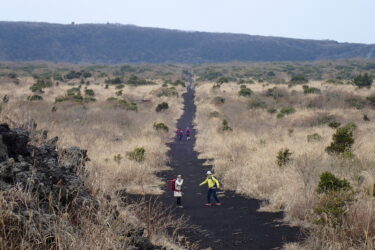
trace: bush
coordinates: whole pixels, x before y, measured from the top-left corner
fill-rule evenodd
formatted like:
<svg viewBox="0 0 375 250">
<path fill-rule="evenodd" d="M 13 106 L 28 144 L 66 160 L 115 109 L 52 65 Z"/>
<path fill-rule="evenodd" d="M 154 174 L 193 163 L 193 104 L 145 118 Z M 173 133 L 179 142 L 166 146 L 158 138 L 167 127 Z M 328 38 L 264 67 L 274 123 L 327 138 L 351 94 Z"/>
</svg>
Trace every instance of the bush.
<svg viewBox="0 0 375 250">
<path fill-rule="evenodd" d="M 356 127 L 356 125 L 351 123 L 347 124 L 347 125 L 337 129 L 335 133 L 332 137 L 333 140 L 330 145 L 326 148 L 326 152 L 330 154 L 341 154 L 345 152 L 351 152 L 352 145 L 354 144 L 353 132 Z"/>
<path fill-rule="evenodd" d="M 371 105 L 375 105 L 375 94 L 373 94 L 371 95 L 366 98 L 367 100 L 368 101 L 369 101 Z"/>
<path fill-rule="evenodd" d="M 3 98 L 3 103 L 8 103 L 10 99 L 8 95 L 4 95 Z"/>
<path fill-rule="evenodd" d="M 333 121 L 329 123 L 328 126 L 334 129 L 336 129 L 341 126 L 341 123 L 336 121 Z"/>
<path fill-rule="evenodd" d="M 142 79 L 134 75 L 131 75 L 127 81 L 127 84 L 136 86 L 143 85 L 154 85 L 155 83 L 151 81 L 148 81 L 144 79 Z"/>
<path fill-rule="evenodd" d="M 366 99 L 365 101 L 362 97 L 358 96 L 355 96 L 345 99 L 345 102 L 351 107 L 353 107 L 357 109 L 362 109 L 364 108 L 366 104 Z"/>
<path fill-rule="evenodd" d="M 362 87 L 371 87 L 373 80 L 366 72 L 365 74 L 361 74 L 355 77 L 353 81 L 355 85 L 361 88 Z"/>
<path fill-rule="evenodd" d="M 276 159 L 277 157 L 277 165 L 281 167 L 287 165 L 290 161 L 291 163 L 292 159 L 291 157 L 293 153 L 287 148 L 283 149 L 281 149 L 278 153 Z"/>
<path fill-rule="evenodd" d="M 267 112 L 271 114 L 273 114 L 277 112 L 277 109 L 275 108 L 271 108 L 267 109 Z"/>
<path fill-rule="evenodd" d="M 229 82 L 229 79 L 226 77 L 225 76 L 221 76 L 216 82 L 220 84 L 227 83 Z"/>
<path fill-rule="evenodd" d="M 261 108 L 267 108 L 267 103 L 259 98 L 255 97 L 257 98 L 252 98 L 248 103 L 248 107 L 252 109 Z"/>
<path fill-rule="evenodd" d="M 108 84 L 119 84 L 123 83 L 123 81 L 120 77 L 116 77 L 112 79 L 109 78 L 105 80 L 105 83 Z"/>
<path fill-rule="evenodd" d="M 40 79 L 30 87 L 30 90 L 33 92 L 44 93 L 43 89 L 45 88 L 52 87 L 52 82 L 48 80 L 40 80 Z"/>
<path fill-rule="evenodd" d="M 85 91 L 85 95 L 93 97 L 91 96 L 95 96 L 95 94 L 94 90 L 90 89 L 86 89 Z"/>
<path fill-rule="evenodd" d="M 308 81 L 308 80 L 305 76 L 301 75 L 295 75 L 297 76 L 292 76 L 291 80 L 289 81 L 294 84 L 298 84 L 307 83 Z"/>
<path fill-rule="evenodd" d="M 275 87 L 272 88 L 268 89 L 267 89 L 265 93 L 265 96 L 272 97 L 275 99 L 277 99 L 288 95 L 288 94 L 287 90 Z"/>
<path fill-rule="evenodd" d="M 317 133 L 315 133 L 313 134 L 307 135 L 307 141 L 310 142 L 317 142 L 322 140 L 323 139 L 322 136 Z"/>
<path fill-rule="evenodd" d="M 244 87 L 245 88 L 241 88 L 239 92 L 238 91 L 239 96 L 250 97 L 253 93 L 253 92 L 250 88 Z"/>
<path fill-rule="evenodd" d="M 169 130 L 168 126 L 163 123 L 159 122 L 161 123 L 154 123 L 153 127 L 154 127 L 155 130 L 160 131 L 168 132 Z"/>
<path fill-rule="evenodd" d="M 321 92 L 322 91 L 318 88 L 312 87 L 310 87 L 306 85 L 303 86 L 304 94 L 320 94 Z"/>
<path fill-rule="evenodd" d="M 214 97 L 212 102 L 217 105 L 224 104 L 225 102 L 225 98 L 219 96 L 215 96 L 217 97 Z"/>
<path fill-rule="evenodd" d="M 119 84 L 118 86 L 117 84 L 115 88 L 118 89 L 122 89 L 126 86 L 123 84 Z"/>
<path fill-rule="evenodd" d="M 320 175 L 320 183 L 319 181 L 317 192 L 320 193 L 326 193 L 330 191 L 345 191 L 351 189 L 351 187 L 350 183 L 346 180 L 337 178 L 336 176 L 329 172 L 325 172 Z"/>
<path fill-rule="evenodd" d="M 107 99 L 107 101 L 112 103 L 115 107 L 117 107 L 132 111 L 137 111 L 137 104 L 132 102 L 128 102 L 125 100 L 120 100 L 114 97 L 111 97 Z"/>
<path fill-rule="evenodd" d="M 219 115 L 220 115 L 218 111 L 213 111 L 209 113 L 209 116 L 210 118 L 219 117 Z"/>
<path fill-rule="evenodd" d="M 168 88 L 162 87 L 162 88 L 158 90 L 157 95 L 159 97 L 165 96 L 167 97 L 174 96 L 178 96 L 178 93 L 175 87 L 172 87 Z"/>
<path fill-rule="evenodd" d="M 17 78 L 17 74 L 12 72 L 13 73 L 9 73 L 8 76 L 8 77 L 12 79 L 16 79 Z"/>
<path fill-rule="evenodd" d="M 140 148 L 135 148 L 133 151 L 129 152 L 127 152 L 127 155 L 129 159 L 137 162 L 143 162 L 145 159 L 145 149 L 142 147 L 138 147 Z"/>
<path fill-rule="evenodd" d="M 65 75 L 66 80 L 67 79 L 71 79 L 80 78 L 82 74 L 83 73 L 79 72 L 72 70 L 74 71 L 71 71 Z"/>
<path fill-rule="evenodd" d="M 155 110 L 156 112 L 160 112 L 164 110 L 167 110 L 169 107 L 168 103 L 164 102 L 163 102 L 159 104 L 158 104 Z"/>
<path fill-rule="evenodd" d="M 224 119 L 222 122 L 222 131 L 232 131 L 233 130 L 229 125 L 228 121 Z"/>
<path fill-rule="evenodd" d="M 319 201 L 314 209 L 315 214 L 320 215 L 320 218 L 315 222 L 322 225 L 328 225 L 332 227 L 338 227 L 342 225 L 343 219 L 347 210 L 347 204 L 354 200 L 353 194 L 352 192 L 342 191 L 336 192 L 332 191 L 324 194 L 320 197 Z"/>
<path fill-rule="evenodd" d="M 27 99 L 29 101 L 39 101 L 43 100 L 43 97 L 39 95 L 31 95 L 33 96 L 28 96 Z"/>
<path fill-rule="evenodd" d="M 285 108 L 281 108 L 280 113 L 280 114 L 285 115 L 287 115 L 295 113 L 297 111 L 292 107 L 283 107 Z"/>
<path fill-rule="evenodd" d="M 122 90 L 120 90 L 115 93 L 117 97 L 118 96 L 122 96 L 123 93 Z"/>
<path fill-rule="evenodd" d="M 363 114 L 363 120 L 366 121 L 370 121 L 369 117 L 365 114 Z"/>
</svg>

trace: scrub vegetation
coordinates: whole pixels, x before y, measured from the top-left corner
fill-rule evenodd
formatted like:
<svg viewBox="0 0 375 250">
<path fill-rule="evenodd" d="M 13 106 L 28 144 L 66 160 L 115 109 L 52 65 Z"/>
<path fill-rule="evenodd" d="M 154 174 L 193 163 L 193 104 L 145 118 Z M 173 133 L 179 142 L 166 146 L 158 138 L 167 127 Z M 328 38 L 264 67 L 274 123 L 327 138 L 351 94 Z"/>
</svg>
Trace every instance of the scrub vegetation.
<svg viewBox="0 0 375 250">
<path fill-rule="evenodd" d="M 344 63 L 318 62 L 295 65 L 287 63 L 279 63 L 259 65 L 255 64 L 251 67 L 247 65 L 209 67 L 212 71 L 225 73 L 232 81 L 218 85 L 217 82 L 208 80 L 202 68 L 196 69 L 201 80 L 197 82 L 196 93 L 197 116 L 195 121 L 197 125 L 197 139 L 196 148 L 202 159 L 214 159 L 209 163 L 214 165 L 214 171 L 226 188 L 248 196 L 266 200 L 260 210 L 267 211 L 275 211 L 282 210 L 286 212 L 285 220 L 294 225 L 300 225 L 308 232 L 306 240 L 299 244 L 294 243 L 286 245 L 286 249 L 373 249 L 375 245 L 375 177 L 374 134 L 375 124 L 372 119 L 375 115 L 374 107 L 371 101 L 375 91 L 371 86 L 362 87 L 358 82 L 370 83 L 370 75 L 374 76 L 373 69 L 359 77 L 362 67 L 348 66 L 353 63 L 349 61 Z M 211 99 L 217 96 L 226 101 L 218 104 Z M 273 66 L 274 75 L 265 73 Z M 289 75 L 290 70 L 294 72 L 296 77 Z M 246 70 L 248 77 L 244 77 Z"/>
</svg>

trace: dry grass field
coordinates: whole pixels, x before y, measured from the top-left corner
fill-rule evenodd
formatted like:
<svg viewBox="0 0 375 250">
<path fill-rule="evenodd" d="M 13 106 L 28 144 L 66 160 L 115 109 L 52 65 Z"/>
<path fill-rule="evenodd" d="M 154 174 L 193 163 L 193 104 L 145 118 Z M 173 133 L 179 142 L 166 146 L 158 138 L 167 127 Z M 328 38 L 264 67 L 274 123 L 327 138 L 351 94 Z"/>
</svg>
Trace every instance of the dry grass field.
<svg viewBox="0 0 375 250">
<path fill-rule="evenodd" d="M 374 89 L 359 89 L 352 85 L 335 85 L 320 81 L 309 82 L 308 86 L 318 88 L 320 92 L 305 94 L 302 85 L 294 85 L 261 83 L 245 84 L 253 93 L 249 96 L 239 96 L 240 84 L 234 83 L 225 83 L 218 87 L 214 87 L 215 83 L 209 82 L 201 82 L 197 84 L 196 93 L 197 115 L 196 114 L 197 138 L 196 150 L 200 152 L 200 158 L 211 159 L 216 174 L 222 181 L 226 189 L 234 190 L 239 193 L 265 200 L 261 209 L 271 211 L 282 210 L 286 212 L 286 220 L 290 223 L 303 226 L 311 234 L 302 245 L 291 244 L 285 247 L 292 249 L 373 249 L 375 245 L 375 200 L 374 196 L 375 172 L 375 111 L 366 97 L 375 93 Z M 342 124 L 355 123 L 353 153 L 346 157 L 327 153 L 325 149 L 331 142 L 336 129 L 328 125 L 334 121 Z M 346 179 L 352 187 L 349 191 L 342 191 L 322 193 L 317 192 L 321 174 L 327 171 L 333 173 L 337 178 Z M 277 163 L 278 152 L 289 149 L 288 159 L 280 167 Z M 364 120 L 364 114 L 370 120 Z M 223 120 L 227 120 L 227 124 L 223 124 Z"/>
<path fill-rule="evenodd" d="M 161 85 L 159 80 L 155 79 L 156 85 L 126 86 L 119 90 L 113 83 L 106 87 L 105 78 L 99 79 L 88 78 L 91 84 L 81 84 L 79 80 L 71 80 L 67 82 L 54 81 L 51 87 L 43 88 L 43 93 L 31 93 L 30 88 L 37 80 L 29 76 L 19 76 L 16 85 L 12 79 L 2 79 L 0 93 L 1 98 L 6 97 L 1 105 L 0 120 L 16 127 L 33 118 L 38 125 L 38 129 L 48 130 L 48 137 L 59 136 L 58 148 L 77 146 L 88 150 L 89 161 L 86 167 L 86 173 L 81 176 L 84 180 L 85 185 L 90 192 L 101 204 L 99 214 L 95 214 L 97 222 L 90 220 L 90 211 L 81 211 L 83 220 L 80 226 L 80 232 L 75 231 L 62 217 L 57 224 L 50 224 L 47 233 L 54 232 L 59 238 L 59 248 L 68 249 L 126 249 L 126 243 L 122 235 L 126 232 L 127 224 L 148 228 L 146 219 L 152 216 L 159 216 L 161 225 L 156 229 L 149 233 L 148 237 L 156 244 L 175 249 L 179 249 L 167 236 L 162 234 L 162 228 L 170 226 L 171 218 L 168 213 L 160 208 L 152 207 L 152 214 L 148 214 L 149 209 L 147 203 L 127 206 L 121 200 L 117 193 L 123 191 L 134 194 L 158 194 L 162 192 L 161 185 L 166 185 L 155 176 L 156 172 L 167 169 L 167 148 L 166 144 L 174 135 L 175 122 L 182 113 L 182 93 L 186 90 L 181 86 L 175 86 L 173 93 L 178 95 L 163 95 L 165 89 L 170 88 Z M 95 101 L 86 103 L 70 99 L 62 102 L 55 102 L 56 98 L 67 95 L 67 90 L 77 87 L 84 98 L 86 89 L 93 90 Z M 155 111 L 156 106 L 163 102 L 168 102 L 169 108 L 160 112 Z M 15 197 L 24 197 L 25 203 L 32 202 L 33 198 L 20 191 Z M 154 123 L 164 123 L 169 129 L 168 131 L 155 129 Z M 42 96 L 43 100 L 28 101 L 28 97 L 34 94 Z M 116 209 L 120 213 L 114 225 L 110 219 Z M 20 246 L 28 248 L 28 243 L 26 239 Z M 40 237 L 44 237 L 43 232 L 39 232 Z"/>
</svg>

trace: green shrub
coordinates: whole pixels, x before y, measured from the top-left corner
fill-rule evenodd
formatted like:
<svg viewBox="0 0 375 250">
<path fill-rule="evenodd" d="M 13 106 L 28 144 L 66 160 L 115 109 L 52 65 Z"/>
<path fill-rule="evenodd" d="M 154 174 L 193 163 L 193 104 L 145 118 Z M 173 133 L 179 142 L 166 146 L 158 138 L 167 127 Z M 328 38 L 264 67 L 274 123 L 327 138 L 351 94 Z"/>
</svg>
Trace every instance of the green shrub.
<svg viewBox="0 0 375 250">
<path fill-rule="evenodd" d="M 365 101 L 362 97 L 358 96 L 352 96 L 354 97 L 350 97 L 346 99 L 345 98 L 345 102 L 351 107 L 358 109 L 362 109 L 364 108 L 366 104 L 366 99 Z"/>
<path fill-rule="evenodd" d="M 65 75 L 65 78 L 68 79 L 73 79 L 80 78 L 82 74 L 82 72 L 78 72 L 73 70 L 74 71 L 71 71 Z"/>
<path fill-rule="evenodd" d="M 221 84 L 226 83 L 230 82 L 229 81 L 229 79 L 227 77 L 223 76 L 221 76 L 217 81 L 217 83 Z"/>
<path fill-rule="evenodd" d="M 143 162 L 145 159 L 145 149 L 142 147 L 138 147 L 140 148 L 135 148 L 133 151 L 129 152 L 127 152 L 127 155 L 129 159 L 137 162 Z"/>
<path fill-rule="evenodd" d="M 8 76 L 8 77 L 12 79 L 16 79 L 17 78 L 17 74 L 12 72 L 13 73 L 9 73 Z"/>
<path fill-rule="evenodd" d="M 154 127 L 155 130 L 160 131 L 168 132 L 169 130 L 168 126 L 161 122 L 159 123 L 154 123 L 153 127 Z"/>
<path fill-rule="evenodd" d="M 287 148 L 283 149 L 281 149 L 278 153 L 276 158 L 277 160 L 277 165 L 281 167 L 287 165 L 290 161 L 291 163 L 292 159 L 291 157 L 293 153 Z"/>
<path fill-rule="evenodd" d="M 54 105 L 51 110 L 52 112 L 56 112 L 57 110 L 57 109 Z"/>
<path fill-rule="evenodd" d="M 229 125 L 228 121 L 225 119 L 222 121 L 222 131 L 232 131 L 233 130 Z"/>
<path fill-rule="evenodd" d="M 321 196 L 317 204 L 314 209 L 314 213 L 320 216 L 316 223 L 322 225 L 328 225 L 335 228 L 342 226 L 343 219 L 347 210 L 347 205 L 354 200 L 354 196 L 352 192 L 348 191 L 340 191 L 336 192 L 332 191 L 331 192 L 325 193 Z"/>
<path fill-rule="evenodd" d="M 168 88 L 162 87 L 162 88 L 158 90 L 157 95 L 159 97 L 165 96 L 168 97 L 174 96 L 178 96 L 178 93 L 175 87 L 172 87 Z"/>
<path fill-rule="evenodd" d="M 94 90 L 90 89 L 86 89 L 85 91 L 85 95 L 88 96 L 92 96 L 90 97 L 95 96 L 95 94 Z"/>
<path fill-rule="evenodd" d="M 53 79 L 56 81 L 63 81 L 64 80 L 62 76 L 60 75 L 62 74 L 56 73 L 53 75 Z"/>
<path fill-rule="evenodd" d="M 271 108 L 267 109 L 267 112 L 271 114 L 273 114 L 277 112 L 277 109 L 275 108 Z"/>
<path fill-rule="evenodd" d="M 117 84 L 115 88 L 118 89 L 122 89 L 126 86 L 123 84 L 119 84 L 118 86 Z"/>
<path fill-rule="evenodd" d="M 114 159 L 115 162 L 119 165 L 120 165 L 121 161 L 123 158 L 120 154 L 116 154 L 118 155 L 115 155 L 113 159 Z"/>
<path fill-rule="evenodd" d="M 363 120 L 366 121 L 370 121 L 369 117 L 365 114 L 363 114 Z"/>
<path fill-rule="evenodd" d="M 52 82 L 48 80 L 42 80 L 40 79 L 30 87 L 30 89 L 32 92 L 43 93 L 44 93 L 43 89 L 45 88 L 52 87 Z"/>
<path fill-rule="evenodd" d="M 368 101 L 369 101 L 371 105 L 375 105 L 375 94 L 373 94 L 371 95 L 366 98 L 367 100 Z"/>
<path fill-rule="evenodd" d="M 164 102 L 163 102 L 159 104 L 158 104 L 155 110 L 156 112 L 160 112 L 164 110 L 167 110 L 169 107 L 168 103 Z"/>
<path fill-rule="evenodd" d="M 105 89 L 108 89 L 109 87 L 109 85 L 107 84 L 105 84 Z"/>
<path fill-rule="evenodd" d="M 306 85 L 303 86 L 304 94 L 320 94 L 321 92 L 322 91 L 318 88 L 312 87 L 310 87 Z"/>
<path fill-rule="evenodd" d="M 43 97 L 39 95 L 31 95 L 33 96 L 28 96 L 27 99 L 29 101 L 39 101 L 43 100 Z"/>
<path fill-rule="evenodd" d="M 225 102 L 225 98 L 219 96 L 215 96 L 217 97 L 214 97 L 212 102 L 217 105 L 224 104 Z"/>
<path fill-rule="evenodd" d="M 307 83 L 308 81 L 308 80 L 305 76 L 301 75 L 295 75 L 294 77 L 293 75 L 290 81 L 293 84 L 300 84 Z"/>
<path fill-rule="evenodd" d="M 285 117 L 285 114 L 281 113 L 278 113 L 276 117 L 279 119 Z"/>
<path fill-rule="evenodd" d="M 292 107 L 285 107 L 280 109 L 280 114 L 282 114 L 287 115 L 295 113 L 297 111 Z"/>
<path fill-rule="evenodd" d="M 352 145 L 354 144 L 353 132 L 357 125 L 350 123 L 346 125 L 337 129 L 335 133 L 332 137 L 333 141 L 331 142 L 330 146 L 327 147 L 326 150 L 329 154 L 340 154 L 346 152 L 351 152 Z"/>
<path fill-rule="evenodd" d="M 250 97 L 253 93 L 253 92 L 250 88 L 244 87 L 246 88 L 241 88 L 239 92 L 238 91 L 239 96 Z"/>
<path fill-rule="evenodd" d="M 116 107 L 132 111 L 138 111 L 137 104 L 132 102 L 128 102 L 125 100 L 121 100 L 117 98 L 113 97 L 111 97 L 106 100 L 111 103 Z"/>
<path fill-rule="evenodd" d="M 138 86 L 141 85 L 154 85 L 155 83 L 151 81 L 148 81 L 144 79 L 142 79 L 134 75 L 131 75 L 127 81 L 126 83 L 130 85 Z"/>
<path fill-rule="evenodd" d="M 323 139 L 322 136 L 317 133 L 315 133 L 313 134 L 307 135 L 307 141 L 310 142 L 317 142 L 322 140 Z"/>
<path fill-rule="evenodd" d="M 265 93 L 265 96 L 272 97 L 275 99 L 277 99 L 288 95 L 288 92 L 283 89 L 275 87 L 272 88 L 268 89 L 267 89 Z"/>
<path fill-rule="evenodd" d="M 115 92 L 116 96 L 121 96 L 123 94 L 122 90 L 117 91 L 116 94 Z"/>
<path fill-rule="evenodd" d="M 355 77 L 353 81 L 355 85 L 361 88 L 362 87 L 371 87 L 373 80 L 370 75 L 369 76 L 366 72 L 365 74 L 361 74 Z"/>
<path fill-rule="evenodd" d="M 10 99 L 8 95 L 4 95 L 3 98 L 3 103 L 8 103 Z"/>
<path fill-rule="evenodd" d="M 336 121 L 333 121 L 329 123 L 328 126 L 334 129 L 336 129 L 341 126 L 341 123 Z"/>
<path fill-rule="evenodd" d="M 120 77 L 116 77 L 112 79 L 110 78 L 106 79 L 105 82 L 107 84 L 119 84 L 123 83 L 123 79 L 120 78 Z"/>
<path fill-rule="evenodd" d="M 248 103 L 248 107 L 252 109 L 263 108 L 267 108 L 267 103 L 259 98 L 257 97 L 250 99 Z"/>
<path fill-rule="evenodd" d="M 318 186 L 317 192 L 320 193 L 326 193 L 330 191 L 343 191 L 351 189 L 351 185 L 350 184 L 347 180 L 338 178 L 330 172 L 325 172 L 320 175 L 320 180 Z"/>
</svg>

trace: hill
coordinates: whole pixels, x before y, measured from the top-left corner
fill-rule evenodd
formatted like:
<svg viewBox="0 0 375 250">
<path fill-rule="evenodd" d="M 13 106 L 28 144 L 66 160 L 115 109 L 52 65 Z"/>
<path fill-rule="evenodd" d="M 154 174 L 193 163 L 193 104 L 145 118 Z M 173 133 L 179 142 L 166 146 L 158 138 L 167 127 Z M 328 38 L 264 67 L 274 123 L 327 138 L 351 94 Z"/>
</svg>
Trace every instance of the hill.
<svg viewBox="0 0 375 250">
<path fill-rule="evenodd" d="M 371 45 L 348 43 L 340 43 L 329 40 L 309 40 L 222 33 L 192 32 L 154 28 L 146 28 L 129 25 L 107 24 L 73 24 L 69 25 L 42 23 L 18 22 L 0 22 L 0 61 L 44 61 L 78 63 L 103 63 L 107 64 L 147 62 L 152 63 L 196 63 L 242 61 L 306 61 L 326 59 L 351 58 L 375 58 L 375 45 Z"/>
</svg>

